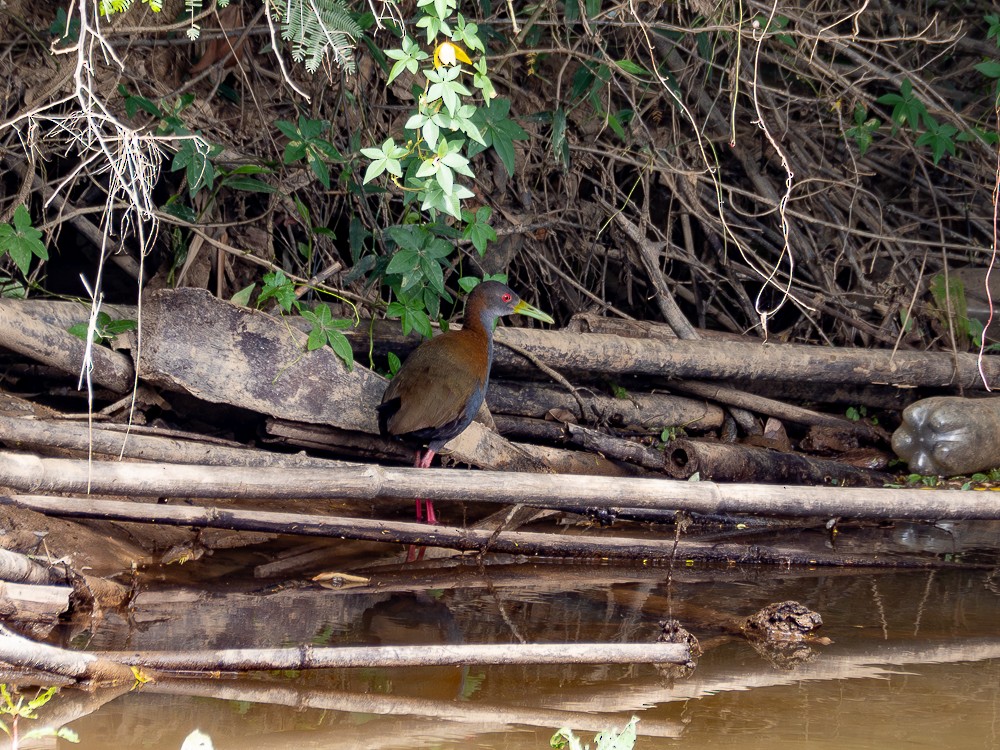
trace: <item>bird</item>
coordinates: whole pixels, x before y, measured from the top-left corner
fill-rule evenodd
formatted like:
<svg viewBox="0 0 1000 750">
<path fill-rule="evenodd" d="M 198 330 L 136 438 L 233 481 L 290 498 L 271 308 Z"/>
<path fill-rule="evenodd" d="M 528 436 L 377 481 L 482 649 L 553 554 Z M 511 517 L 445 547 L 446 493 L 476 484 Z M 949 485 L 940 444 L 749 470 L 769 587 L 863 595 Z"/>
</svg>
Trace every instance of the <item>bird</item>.
<svg viewBox="0 0 1000 750">
<path fill-rule="evenodd" d="M 493 330 L 498 317 L 519 313 L 551 324 L 555 321 L 547 314 L 520 299 L 506 284 L 489 279 L 477 285 L 466 299 L 464 328 L 451 330 L 424 342 L 412 352 L 388 384 L 377 410 L 380 433 L 420 445 L 414 465 L 418 468 L 428 468 L 434 456 L 448 441 L 462 433 L 473 420 L 485 399 L 493 357 Z M 437 524 L 437 519 L 431 500 L 416 500 L 416 520 L 423 520 L 422 501 L 426 504 L 426 523 Z"/>
</svg>

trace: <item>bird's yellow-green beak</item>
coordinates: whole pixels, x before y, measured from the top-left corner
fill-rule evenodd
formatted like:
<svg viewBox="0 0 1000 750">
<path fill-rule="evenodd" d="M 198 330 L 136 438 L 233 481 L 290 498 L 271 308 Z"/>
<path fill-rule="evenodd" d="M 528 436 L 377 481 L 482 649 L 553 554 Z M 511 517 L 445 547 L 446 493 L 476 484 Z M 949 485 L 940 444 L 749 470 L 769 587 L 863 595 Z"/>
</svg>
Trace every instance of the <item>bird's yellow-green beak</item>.
<svg viewBox="0 0 1000 750">
<path fill-rule="evenodd" d="M 551 324 L 555 322 L 552 317 L 522 300 L 520 300 L 514 307 L 513 313 L 527 316 Z"/>
</svg>

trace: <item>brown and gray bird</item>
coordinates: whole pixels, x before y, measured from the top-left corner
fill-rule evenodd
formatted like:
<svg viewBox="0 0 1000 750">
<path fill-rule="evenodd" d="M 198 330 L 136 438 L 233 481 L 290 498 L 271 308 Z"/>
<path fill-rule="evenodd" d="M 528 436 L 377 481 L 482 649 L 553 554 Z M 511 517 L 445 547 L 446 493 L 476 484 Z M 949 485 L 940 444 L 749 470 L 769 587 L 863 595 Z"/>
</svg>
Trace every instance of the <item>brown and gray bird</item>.
<svg viewBox="0 0 1000 750">
<path fill-rule="evenodd" d="M 549 323 L 555 322 L 551 317 L 523 301 L 508 286 L 496 281 L 484 281 L 474 288 L 467 300 L 464 327 L 460 330 L 448 331 L 421 344 L 407 359 L 388 385 L 378 410 L 380 432 L 427 447 L 425 451 L 418 449 L 415 467 L 428 468 L 434 456 L 450 440 L 465 430 L 475 417 L 485 398 L 493 356 L 493 329 L 498 317 L 514 314 L 521 314 Z M 432 503 L 426 500 L 427 523 L 437 523 Z M 416 504 L 417 520 L 424 518 L 419 498 Z"/>
</svg>

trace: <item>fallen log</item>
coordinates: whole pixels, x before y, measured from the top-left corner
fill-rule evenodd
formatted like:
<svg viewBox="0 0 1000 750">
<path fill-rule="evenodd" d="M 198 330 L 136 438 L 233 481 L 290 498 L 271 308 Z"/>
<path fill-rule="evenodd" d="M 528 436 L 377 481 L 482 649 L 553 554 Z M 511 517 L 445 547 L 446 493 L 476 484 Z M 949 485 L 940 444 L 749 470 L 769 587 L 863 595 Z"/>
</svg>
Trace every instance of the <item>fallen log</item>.
<svg viewBox="0 0 1000 750">
<path fill-rule="evenodd" d="M 697 474 L 703 479 L 722 482 L 750 482 L 804 484 L 833 484 L 843 486 L 880 487 L 893 481 L 893 476 L 887 473 L 860 468 L 840 462 L 746 445 L 733 445 L 714 442 L 679 439 L 672 442 L 666 452 L 666 470 L 673 478 L 686 479 Z"/>
<path fill-rule="evenodd" d="M 805 381 L 834 384 L 890 384 L 898 386 L 929 386 L 984 390 L 983 376 L 992 388 L 1000 386 L 1000 357 L 984 357 L 981 377 L 977 356 L 966 353 L 897 351 L 869 349 L 851 349 L 788 344 L 711 340 L 643 341 L 602 334 L 585 334 L 515 328 L 498 328 L 495 341 L 525 349 L 545 364 L 564 373 L 576 373 L 588 376 L 633 374 L 656 377 L 719 380 L 744 380 Z M 495 354 L 498 365 L 518 356 L 500 346 Z"/>
<path fill-rule="evenodd" d="M 33 360 L 53 366 L 64 372 L 79 377 L 84 361 L 87 345 L 85 341 L 71 334 L 63 327 L 53 325 L 37 317 L 20 300 L 0 299 L 0 345 Z M 94 383 L 117 393 L 125 393 L 132 389 L 135 379 L 135 374 L 130 357 L 102 346 L 92 345 L 91 352 L 93 366 L 91 377 Z M 82 312 L 82 319 L 87 320 L 88 312 Z"/>
<path fill-rule="evenodd" d="M 10 447 L 69 450 L 86 454 L 191 464 L 259 467 L 263 466 L 306 467 L 320 468 L 340 463 L 327 459 L 315 458 L 301 454 L 284 454 L 227 445 L 193 434 L 184 439 L 142 433 L 142 427 L 134 427 L 129 432 L 124 425 L 95 423 L 91 426 L 75 421 L 59 420 L 27 419 L 0 415 L 0 441 Z"/>
<path fill-rule="evenodd" d="M 687 663 L 691 657 L 688 647 L 678 644 L 656 643 L 567 643 L 523 644 L 472 644 L 320 647 L 305 645 L 293 648 L 253 649 L 235 649 L 159 652 L 97 652 L 101 657 L 114 662 L 146 669 L 175 672 L 234 672 L 344 668 L 385 668 L 445 666 L 544 664 L 628 664 Z"/>
<path fill-rule="evenodd" d="M 212 403 L 226 403 L 279 418 L 378 434 L 375 408 L 385 390 L 385 380 L 356 362 L 351 370 L 328 347 L 306 352 L 307 336 L 277 318 L 216 299 L 205 290 L 185 289 L 154 292 L 144 304 L 143 347 L 139 359 L 140 377 L 166 388 L 185 392 Z M 492 431 L 475 422 L 445 447 L 457 460 L 476 466 L 523 471 L 551 471 L 546 459 L 525 446 L 513 445 Z"/>
<path fill-rule="evenodd" d="M 7 452 L 0 453 L 0 484 L 28 493 L 49 492 L 84 493 L 153 497 L 299 499 L 430 499 L 434 502 L 452 500 L 519 504 L 556 509 L 566 505 L 611 508 L 675 509 L 706 514 L 755 514 L 799 517 L 905 519 L 1000 519 L 1000 504 L 988 493 L 922 489 L 817 487 L 710 483 L 628 477 L 528 474 L 450 469 L 390 468 L 368 465 L 290 471 L 284 468 L 265 467 L 249 472 L 241 468 L 145 463 L 115 463 L 52 459 Z"/>
<path fill-rule="evenodd" d="M 14 666 L 43 671 L 77 680 L 119 681 L 136 679 L 132 667 L 150 672 L 235 672 L 345 668 L 425 666 L 441 666 L 586 663 L 590 664 L 687 663 L 690 659 L 689 648 L 679 644 L 656 643 L 608 644 L 472 644 L 417 646 L 319 647 L 308 645 L 291 648 L 259 649 L 234 649 L 164 652 L 100 652 L 82 653 L 34 642 L 0 625 L 0 660 Z"/>
<path fill-rule="evenodd" d="M 595 393 L 589 388 L 578 389 L 576 395 L 584 403 L 587 413 L 581 415 L 579 404 L 574 396 L 562 388 L 545 384 L 502 381 L 493 381 L 487 395 L 487 402 L 494 415 L 503 414 L 539 418 L 555 408 L 568 410 L 582 420 L 591 423 L 597 420 L 624 429 L 636 429 L 659 432 L 666 427 L 679 426 L 698 431 L 716 430 L 722 425 L 724 411 L 716 405 L 684 397 L 664 394 L 631 393 L 625 398 L 616 398 Z"/>
</svg>

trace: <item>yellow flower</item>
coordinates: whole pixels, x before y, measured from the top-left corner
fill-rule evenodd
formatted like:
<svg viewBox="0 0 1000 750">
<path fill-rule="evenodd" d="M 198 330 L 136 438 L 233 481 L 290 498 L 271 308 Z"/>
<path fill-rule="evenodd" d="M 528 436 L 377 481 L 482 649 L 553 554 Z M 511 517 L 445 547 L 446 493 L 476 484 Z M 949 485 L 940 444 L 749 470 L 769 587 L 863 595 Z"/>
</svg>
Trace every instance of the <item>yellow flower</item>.
<svg viewBox="0 0 1000 750">
<path fill-rule="evenodd" d="M 433 57 L 434 67 L 439 69 L 442 65 L 455 66 L 459 61 L 471 65 L 472 61 L 461 47 L 449 41 L 444 41 L 435 48 Z"/>
</svg>

